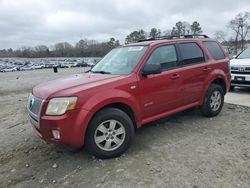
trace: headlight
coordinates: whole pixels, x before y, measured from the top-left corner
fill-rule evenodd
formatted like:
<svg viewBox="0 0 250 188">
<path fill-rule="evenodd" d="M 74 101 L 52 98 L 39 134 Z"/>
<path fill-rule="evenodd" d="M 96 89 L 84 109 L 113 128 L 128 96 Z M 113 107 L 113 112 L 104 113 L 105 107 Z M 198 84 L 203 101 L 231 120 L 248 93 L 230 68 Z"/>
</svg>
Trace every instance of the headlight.
<svg viewBox="0 0 250 188">
<path fill-rule="evenodd" d="M 58 98 L 54 98 L 50 99 L 49 103 L 46 110 L 46 115 L 61 115 L 65 113 L 66 111 L 75 109 L 76 107 L 77 97 L 62 97 Z"/>
</svg>

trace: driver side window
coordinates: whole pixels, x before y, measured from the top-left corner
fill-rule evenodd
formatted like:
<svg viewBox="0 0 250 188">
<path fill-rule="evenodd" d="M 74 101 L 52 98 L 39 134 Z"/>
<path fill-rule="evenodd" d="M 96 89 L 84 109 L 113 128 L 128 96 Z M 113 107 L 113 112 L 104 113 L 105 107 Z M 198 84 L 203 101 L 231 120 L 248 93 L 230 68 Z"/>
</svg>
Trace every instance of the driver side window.
<svg viewBox="0 0 250 188">
<path fill-rule="evenodd" d="M 162 68 L 163 71 L 171 69 L 176 67 L 177 65 L 177 57 L 176 50 L 174 45 L 166 45 L 168 46 L 163 46 L 159 47 L 153 51 L 153 52 L 147 61 L 146 64 L 161 64 Z"/>
</svg>

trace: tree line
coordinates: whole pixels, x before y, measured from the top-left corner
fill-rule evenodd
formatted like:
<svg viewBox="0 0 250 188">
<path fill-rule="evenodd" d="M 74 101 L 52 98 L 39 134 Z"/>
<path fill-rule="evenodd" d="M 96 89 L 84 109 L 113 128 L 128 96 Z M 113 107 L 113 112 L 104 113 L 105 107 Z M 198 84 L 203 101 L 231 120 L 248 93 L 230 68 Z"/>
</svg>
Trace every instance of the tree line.
<svg viewBox="0 0 250 188">
<path fill-rule="evenodd" d="M 110 38 L 110 40 L 106 42 L 99 42 L 95 40 L 82 39 L 74 45 L 67 42 L 61 42 L 56 44 L 49 48 L 45 45 L 40 45 L 33 47 L 23 47 L 16 50 L 11 49 L 6 49 L 0 50 L 0 57 L 26 57 L 31 58 L 54 57 L 102 57 L 112 49 L 120 45 L 120 42 L 114 38 Z M 226 48 L 229 54 L 236 54 L 245 49 L 247 43 L 249 43 L 248 36 L 249 38 L 250 22 L 250 12 L 244 12 L 236 15 L 234 19 L 230 20 L 226 26 L 229 31 L 216 31 L 214 35 Z M 198 34 L 203 34 L 202 28 L 199 22 L 195 21 L 191 24 L 185 21 L 178 21 L 172 28 L 162 31 L 157 28 L 151 28 L 148 32 L 142 29 L 134 31 L 127 35 L 125 39 L 125 43 L 131 43 L 135 42 L 149 38 L 156 38 L 163 35 L 175 35 Z"/>
<path fill-rule="evenodd" d="M 196 34 L 200 34 L 203 32 L 199 22 L 195 21 L 191 24 L 185 21 L 184 22 L 180 21 L 178 21 L 172 29 L 173 30 L 166 30 L 162 32 L 161 30 L 156 28 L 152 28 L 149 32 L 147 32 L 141 29 L 141 30 L 131 32 L 125 39 L 125 42 L 128 43 L 136 42 L 140 40 L 143 40 L 147 38 L 156 38 L 162 35 L 178 35 L 176 36 L 181 35 Z"/>
<path fill-rule="evenodd" d="M 73 46 L 73 45 L 67 42 L 61 42 L 54 45 L 51 49 L 45 45 L 40 45 L 33 47 L 23 47 L 19 49 L 15 50 L 11 49 L 6 49 L 0 50 L 0 57 L 20 57 L 33 58 L 54 57 L 102 57 L 112 49 L 120 45 L 120 42 L 114 38 L 112 38 L 107 42 L 100 42 L 93 40 L 83 39 L 78 42 Z"/>
</svg>

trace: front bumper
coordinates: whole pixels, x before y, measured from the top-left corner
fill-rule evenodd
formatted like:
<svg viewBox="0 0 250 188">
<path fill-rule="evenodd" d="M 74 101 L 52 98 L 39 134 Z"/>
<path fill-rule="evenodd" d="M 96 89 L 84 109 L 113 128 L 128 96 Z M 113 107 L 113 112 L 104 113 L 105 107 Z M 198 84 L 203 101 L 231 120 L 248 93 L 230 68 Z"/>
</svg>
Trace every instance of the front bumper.
<svg viewBox="0 0 250 188">
<path fill-rule="evenodd" d="M 233 86 L 248 87 L 250 87 L 250 74 L 230 74 L 232 75 L 231 84 Z"/>
<path fill-rule="evenodd" d="M 85 120 L 87 116 L 88 112 L 88 111 L 81 109 L 75 109 L 77 110 L 73 110 L 69 111 L 63 115 L 59 116 L 51 116 L 45 115 L 40 117 L 39 127 L 38 127 L 33 124 L 32 124 L 35 131 L 38 136 L 43 139 L 47 141 L 55 143 L 59 143 L 72 148 L 79 148 L 83 146 L 84 144 L 84 139 L 85 133 L 87 126 L 87 124 Z M 52 133 L 52 130 L 56 130 L 60 132 L 60 139 L 55 139 Z"/>
</svg>

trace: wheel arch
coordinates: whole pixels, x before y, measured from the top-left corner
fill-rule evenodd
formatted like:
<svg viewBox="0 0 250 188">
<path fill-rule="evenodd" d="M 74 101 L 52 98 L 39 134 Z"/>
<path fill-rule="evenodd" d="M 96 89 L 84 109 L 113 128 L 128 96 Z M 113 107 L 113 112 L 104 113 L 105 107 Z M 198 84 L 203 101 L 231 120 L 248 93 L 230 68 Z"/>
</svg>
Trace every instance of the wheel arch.
<svg viewBox="0 0 250 188">
<path fill-rule="evenodd" d="M 85 119 L 83 130 L 84 134 L 84 138 L 87 138 L 86 133 L 87 135 L 89 125 L 91 121 L 98 112 L 103 109 L 111 107 L 119 109 L 125 112 L 131 119 L 133 123 L 135 129 L 139 127 L 140 127 L 141 121 L 140 113 L 140 109 L 134 96 L 127 92 L 115 89 L 116 90 L 111 90 L 101 93 L 97 93 L 97 94 L 92 96 L 92 97 L 81 107 L 87 111 L 88 111 L 87 115 Z M 116 94 L 116 96 L 113 95 Z"/>
<path fill-rule="evenodd" d="M 99 108 L 99 109 L 92 113 L 88 119 L 85 130 L 84 133 L 85 131 L 84 139 L 84 143 L 86 143 L 86 139 L 88 139 L 87 132 L 88 134 L 89 125 L 91 121 L 95 116 L 96 114 L 102 110 L 109 108 L 116 108 L 121 110 L 127 114 L 131 119 L 133 123 L 134 129 L 135 130 L 139 127 L 138 122 L 138 117 L 137 117 L 135 112 L 134 111 L 128 104 L 120 102 L 113 102 L 115 103 L 110 103 L 103 106 Z"/>
<path fill-rule="evenodd" d="M 224 79 L 220 78 L 217 78 L 213 80 L 210 85 L 212 84 L 216 84 L 221 86 L 223 90 L 224 94 L 225 95 L 227 91 L 226 87 L 226 83 Z"/>
<path fill-rule="evenodd" d="M 216 69 L 212 71 L 207 77 L 205 83 L 206 83 L 205 86 L 204 90 L 205 94 L 206 92 L 212 83 L 213 84 L 217 84 L 222 86 L 224 93 L 225 95 L 227 91 L 227 84 L 229 84 L 225 81 L 227 80 L 225 72 L 219 69 Z"/>
<path fill-rule="evenodd" d="M 227 91 L 227 87 L 226 76 L 224 72 L 220 70 L 217 69 L 215 70 L 208 75 L 204 85 L 204 87 L 201 98 L 202 100 L 200 101 L 200 105 L 203 104 L 208 88 L 212 85 L 210 84 L 217 84 L 221 86 L 222 86 L 222 87 L 224 94 L 225 95 Z"/>
<path fill-rule="evenodd" d="M 120 102 L 116 102 L 118 103 L 111 103 L 104 106 L 95 113 L 95 114 L 102 110 L 106 108 L 116 108 L 121 110 L 127 114 L 131 119 L 133 123 L 135 130 L 137 127 L 137 118 L 135 113 L 131 107 L 127 104 Z M 92 119 L 94 117 L 93 115 Z"/>
</svg>

